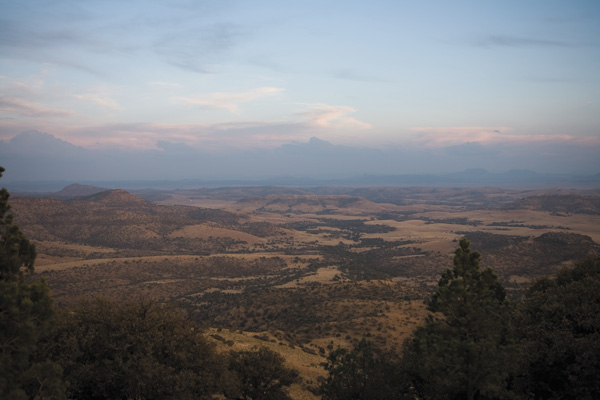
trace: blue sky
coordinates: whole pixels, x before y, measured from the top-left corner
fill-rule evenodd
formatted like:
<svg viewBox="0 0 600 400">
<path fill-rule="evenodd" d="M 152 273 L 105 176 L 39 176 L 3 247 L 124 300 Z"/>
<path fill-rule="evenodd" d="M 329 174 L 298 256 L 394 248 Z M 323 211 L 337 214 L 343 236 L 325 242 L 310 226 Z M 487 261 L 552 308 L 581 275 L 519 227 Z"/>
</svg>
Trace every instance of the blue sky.
<svg viewBox="0 0 600 400">
<path fill-rule="evenodd" d="M 502 169 L 528 166 L 527 162 L 501 163 L 515 148 L 534 160 L 539 151 L 553 153 L 562 163 L 575 163 L 600 149 L 600 1 L 548 1 L 162 1 L 0 1 L 0 140 L 6 141 L 23 132 L 36 129 L 90 150 L 165 151 L 165 142 L 212 154 L 276 148 L 289 143 L 306 143 L 312 136 L 343 146 L 435 154 L 444 149 L 493 149 L 497 161 L 483 167 Z M 588 160 L 581 168 L 597 167 L 599 173 L 600 165 Z M 532 161 L 531 168 L 545 168 Z M 448 166 L 438 164 L 438 170 L 447 170 Z"/>
</svg>

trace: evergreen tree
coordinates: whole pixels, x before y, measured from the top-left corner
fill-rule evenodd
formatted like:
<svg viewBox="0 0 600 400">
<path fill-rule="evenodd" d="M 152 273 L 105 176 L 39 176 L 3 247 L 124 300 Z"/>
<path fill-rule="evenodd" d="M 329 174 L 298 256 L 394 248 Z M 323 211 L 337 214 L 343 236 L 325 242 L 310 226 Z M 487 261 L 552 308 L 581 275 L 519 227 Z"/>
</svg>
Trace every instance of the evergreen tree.
<svg viewBox="0 0 600 400">
<path fill-rule="evenodd" d="M 133 302 L 115 303 L 101 298 L 88 302 L 82 302 L 72 310 L 62 312 L 55 330 L 46 342 L 43 350 L 62 365 L 66 379 L 70 382 L 68 393 L 70 398 L 85 399 L 206 399 L 221 391 L 220 377 L 226 369 L 226 358 L 216 353 L 214 345 L 205 338 L 204 331 L 187 317 L 184 312 L 168 305 L 161 305 L 154 302 Z"/>
<path fill-rule="evenodd" d="M 525 355 L 525 364 L 520 387 L 529 398 L 540 399 L 600 399 L 600 256 L 578 262 L 574 268 L 561 271 L 553 278 L 541 278 L 531 286 L 521 307 L 519 330 L 522 350 Z"/>
<path fill-rule="evenodd" d="M 0 193 L 0 398 L 13 399 L 41 398 L 65 399 L 65 386 L 62 380 L 62 370 L 58 365 L 49 360 L 37 357 L 37 351 L 40 340 L 51 327 L 53 320 L 53 308 L 47 285 L 44 281 L 27 283 L 22 272 L 33 272 L 34 261 L 36 256 L 35 247 L 26 237 L 14 222 L 14 217 L 10 210 L 8 190 L 1 188 Z M 0 166 L 0 178 L 5 170 Z"/>
<path fill-rule="evenodd" d="M 321 385 L 321 390 L 324 400 L 380 400 L 410 398 L 408 387 L 403 379 L 396 362 L 387 354 L 377 357 L 371 343 L 363 338 L 350 352 L 342 348 L 332 351 L 329 355 L 325 368 L 329 374 L 325 381 Z"/>
<path fill-rule="evenodd" d="M 14 216 L 10 212 L 9 193 L 4 187 L 0 191 L 0 280 L 5 281 L 14 281 L 23 275 L 23 270 L 33 272 L 35 257 L 36 259 L 36 252 L 34 244 L 30 242 L 19 228 L 14 222 Z M 5 169 L 0 167 L 0 178 Z"/>
<path fill-rule="evenodd" d="M 262 347 L 257 350 L 250 351 L 230 352 L 229 370 L 233 375 L 234 382 L 231 386 L 226 394 L 227 399 L 246 400 L 287 400 L 291 399 L 284 388 L 298 381 L 298 371 L 285 367 L 284 363 L 285 359 L 277 353 L 264 347 Z"/>
<path fill-rule="evenodd" d="M 418 328 L 414 336 L 407 345 L 403 361 L 404 366 L 411 375 L 415 389 L 422 397 L 436 399 L 481 399 L 510 398 L 507 389 L 510 358 L 514 348 L 510 340 L 511 305 L 506 299 L 505 291 L 491 269 L 480 270 L 481 255 L 478 251 L 471 252 L 469 240 L 462 238 L 453 260 L 454 268 L 443 273 L 437 289 L 428 302 L 428 309 L 435 314 L 428 317 L 424 326 Z"/>
</svg>

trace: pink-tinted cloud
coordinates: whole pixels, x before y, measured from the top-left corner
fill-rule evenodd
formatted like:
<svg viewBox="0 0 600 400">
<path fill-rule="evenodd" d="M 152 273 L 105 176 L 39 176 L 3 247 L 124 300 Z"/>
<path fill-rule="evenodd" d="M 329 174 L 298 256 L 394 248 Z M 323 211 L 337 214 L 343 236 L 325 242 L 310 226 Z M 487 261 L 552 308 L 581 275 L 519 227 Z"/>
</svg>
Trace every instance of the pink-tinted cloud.
<svg viewBox="0 0 600 400">
<path fill-rule="evenodd" d="M 14 97 L 21 95 L 31 96 L 32 95 L 36 95 L 42 90 L 45 85 L 44 77 L 47 73 L 43 71 L 38 74 L 31 76 L 16 78 L 11 78 L 7 76 L 0 75 L 0 90 L 6 95 Z"/>
<path fill-rule="evenodd" d="M 160 141 L 184 144 L 202 151 L 219 151 L 236 149 L 240 150 L 259 147 L 268 148 L 273 148 L 292 141 L 304 140 L 311 136 L 307 131 L 307 125 L 300 123 L 277 123 L 262 121 L 252 121 L 248 122 L 207 124 L 173 124 L 151 123 L 131 123 L 109 124 L 93 126 L 63 126 L 53 131 L 54 135 L 76 145 L 88 148 L 118 148 L 132 150 L 154 150 L 160 147 L 156 144 Z"/>
<path fill-rule="evenodd" d="M 309 109 L 298 113 L 303 119 L 317 127 L 321 128 L 360 129 L 370 129 L 372 126 L 347 115 L 358 111 L 352 107 L 346 106 L 339 106 L 323 104 L 309 104 L 305 106 Z"/>
<path fill-rule="evenodd" d="M 269 87 L 263 87 L 245 92 L 219 92 L 189 97 L 174 97 L 173 100 L 196 106 L 217 109 L 225 109 L 233 113 L 237 113 L 239 110 L 239 103 L 250 101 L 277 94 L 283 91 L 283 88 Z"/>
<path fill-rule="evenodd" d="M 290 142 L 303 142 L 314 136 L 326 135 L 332 130 L 342 130 L 346 134 L 348 130 L 365 130 L 371 126 L 346 115 L 356 111 L 353 107 L 318 104 L 309 106 L 308 111 L 303 111 L 283 121 L 243 121 L 224 123 L 203 124 L 151 123 L 128 123 L 62 127 L 56 135 L 80 146 L 93 148 L 104 147 L 112 147 L 138 149 L 157 149 L 157 141 L 165 141 L 185 144 L 198 149 L 218 151 L 229 149 L 274 148 Z"/>
<path fill-rule="evenodd" d="M 468 143 L 479 143 L 483 145 L 513 144 L 558 143 L 562 143 L 567 142 L 582 145 L 586 143 L 596 145 L 600 145 L 600 138 L 596 137 L 578 137 L 562 134 L 542 135 L 514 134 L 512 128 L 500 126 L 494 127 L 467 126 L 465 127 L 420 127 L 412 128 L 412 131 L 418 132 L 418 135 L 413 137 L 413 142 L 418 145 L 429 147 L 440 147 L 453 146 Z"/>
<path fill-rule="evenodd" d="M 74 97 L 80 100 L 88 101 L 93 103 L 104 108 L 108 108 L 114 110 L 123 110 L 123 107 L 109 96 L 107 93 L 97 92 L 86 93 L 82 94 L 74 95 Z"/>
<path fill-rule="evenodd" d="M 28 117 L 36 118 L 39 117 L 48 117 L 52 118 L 61 117 L 65 117 L 74 115 L 74 111 L 62 109 L 47 107 L 42 104 L 9 97 L 0 97 L 0 113 L 7 116 Z"/>
</svg>

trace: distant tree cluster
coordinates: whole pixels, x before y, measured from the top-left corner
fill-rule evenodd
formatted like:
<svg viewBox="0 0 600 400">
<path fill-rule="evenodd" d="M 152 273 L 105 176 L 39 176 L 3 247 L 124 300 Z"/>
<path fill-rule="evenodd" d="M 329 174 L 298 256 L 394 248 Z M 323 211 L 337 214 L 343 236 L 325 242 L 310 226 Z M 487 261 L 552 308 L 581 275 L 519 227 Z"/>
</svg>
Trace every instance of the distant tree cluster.
<svg viewBox="0 0 600 400">
<path fill-rule="evenodd" d="M 388 354 L 378 355 L 365 340 L 351 351 L 339 349 L 330 353 L 326 368 L 330 374 L 321 385 L 323 399 L 335 400 L 356 399 L 558 399 L 600 399 L 600 321 L 598 314 L 600 302 L 600 257 L 586 259 L 550 278 L 540 279 L 530 287 L 524 300 L 517 303 L 510 302 L 492 269 L 480 270 L 481 253 L 471 250 L 469 241 L 463 237 L 455 253 L 453 268 L 442 274 L 437 290 L 428 301 L 428 309 L 433 313 L 405 344 L 401 358 Z"/>
</svg>

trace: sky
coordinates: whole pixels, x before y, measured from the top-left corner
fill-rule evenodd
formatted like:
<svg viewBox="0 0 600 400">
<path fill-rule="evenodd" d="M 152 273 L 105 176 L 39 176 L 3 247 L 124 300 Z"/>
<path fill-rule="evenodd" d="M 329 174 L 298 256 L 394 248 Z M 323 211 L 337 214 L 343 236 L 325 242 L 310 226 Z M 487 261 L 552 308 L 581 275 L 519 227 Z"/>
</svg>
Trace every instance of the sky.
<svg viewBox="0 0 600 400">
<path fill-rule="evenodd" d="M 480 167 L 498 171 L 516 169 L 600 173 L 600 2 L 596 0 L 414 1 L 309 1 L 199 1 L 66 1 L 0 0 L 0 162 L 22 167 L 14 159 L 19 144 L 34 141 L 43 153 L 46 136 L 41 135 L 15 140 L 21 133 L 35 131 L 51 135 L 59 149 L 66 142 L 89 154 L 70 166 L 83 171 L 86 159 L 112 156 L 124 163 L 126 158 L 173 171 L 163 178 L 192 177 L 200 167 L 190 160 L 203 157 L 202 171 L 228 168 L 227 176 L 291 173 L 314 175 L 327 171 L 366 173 L 432 173 Z M 34 179 L 48 168 L 32 159 L 28 179 Z M 293 167 L 284 165 L 289 152 L 302 152 Z M 302 164 L 317 158 L 319 169 L 303 169 Z M 188 164 L 178 164 L 185 153 Z M 48 145 L 47 152 L 60 150 Z M 260 168 L 251 163 L 263 161 Z"/>
</svg>

